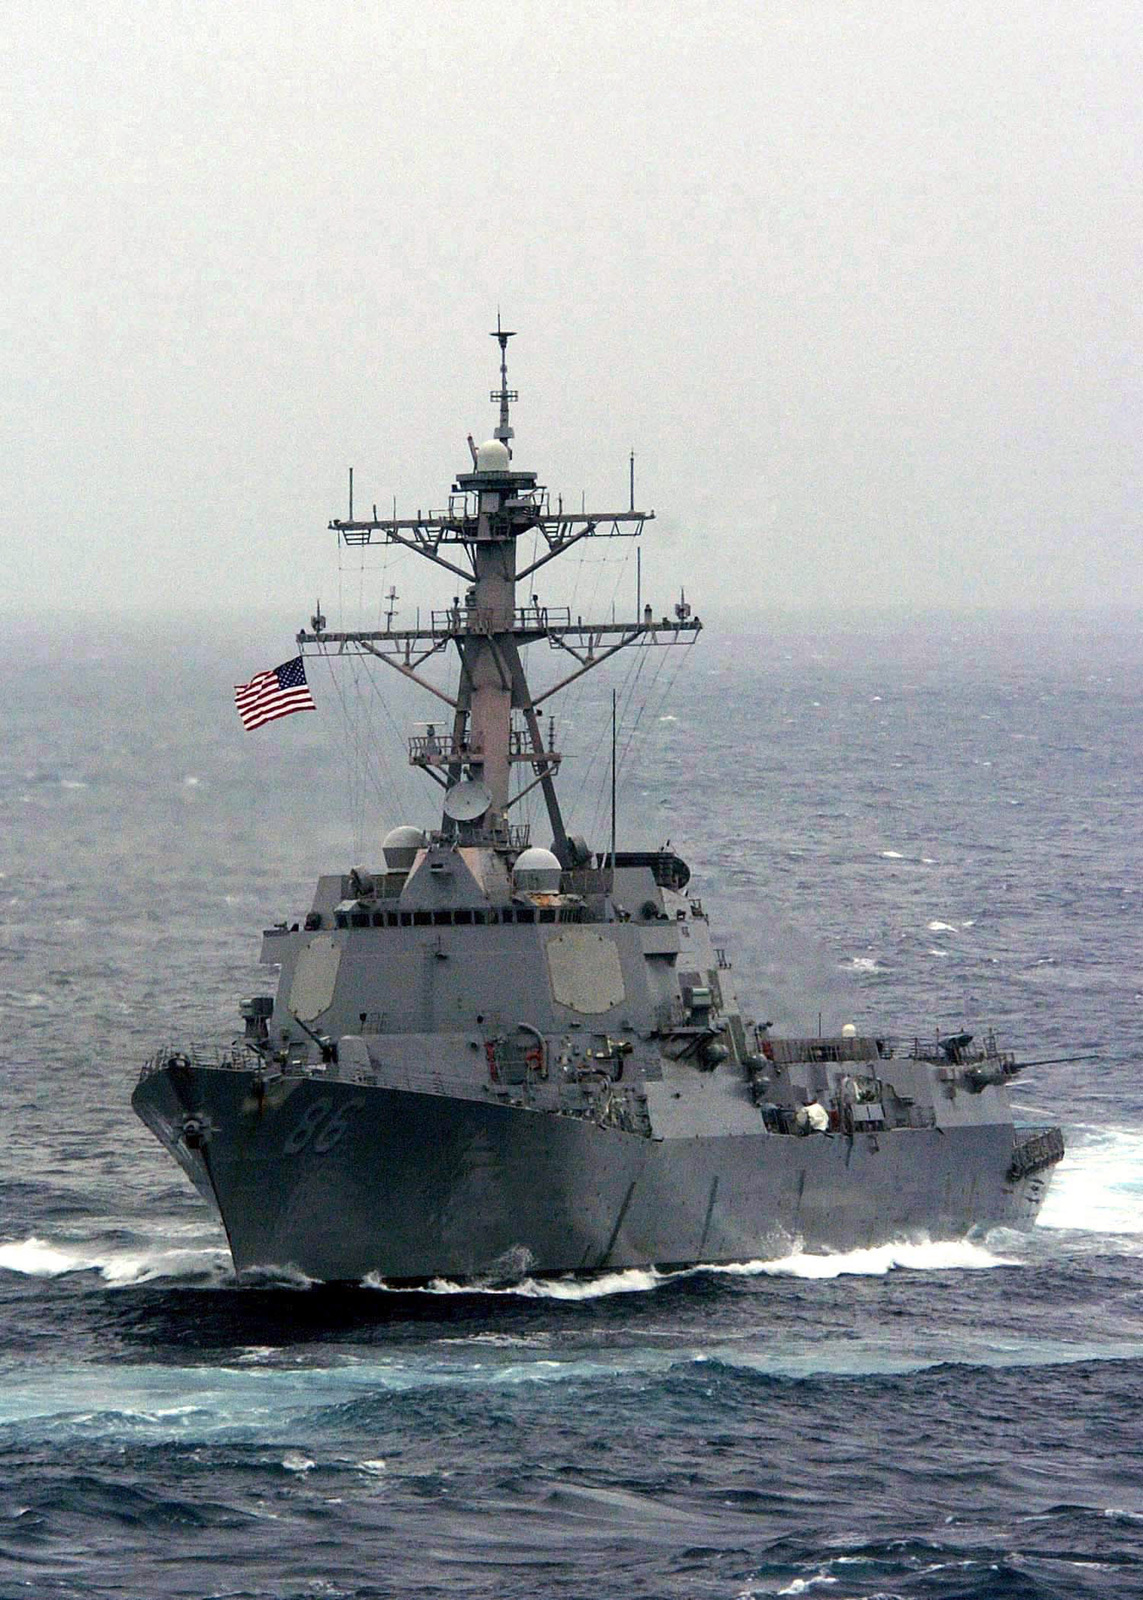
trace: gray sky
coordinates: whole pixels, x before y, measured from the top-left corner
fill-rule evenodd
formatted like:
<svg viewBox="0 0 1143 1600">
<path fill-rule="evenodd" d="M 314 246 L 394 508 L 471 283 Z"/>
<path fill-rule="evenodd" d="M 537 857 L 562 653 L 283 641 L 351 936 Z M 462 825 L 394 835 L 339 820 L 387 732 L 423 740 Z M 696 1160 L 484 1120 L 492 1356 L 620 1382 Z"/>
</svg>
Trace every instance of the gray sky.
<svg viewBox="0 0 1143 1600">
<path fill-rule="evenodd" d="M 322 528 L 344 510 L 346 465 L 356 464 L 359 505 L 437 506 L 467 458 L 464 435 L 491 433 L 496 305 L 512 328 L 518 461 L 576 502 L 623 504 L 629 448 L 637 450 L 640 499 L 660 513 L 644 551 L 644 591 L 666 603 L 683 580 L 700 610 L 725 605 L 1143 605 L 1140 518 L 1141 31 L 1136 3 L 832 0 L 709 4 L 466 0 L 464 4 L 60 2 L 0 8 L 4 198 L 0 607 L 275 607 L 306 614 L 318 592 L 329 610 L 359 581 Z"/>
</svg>

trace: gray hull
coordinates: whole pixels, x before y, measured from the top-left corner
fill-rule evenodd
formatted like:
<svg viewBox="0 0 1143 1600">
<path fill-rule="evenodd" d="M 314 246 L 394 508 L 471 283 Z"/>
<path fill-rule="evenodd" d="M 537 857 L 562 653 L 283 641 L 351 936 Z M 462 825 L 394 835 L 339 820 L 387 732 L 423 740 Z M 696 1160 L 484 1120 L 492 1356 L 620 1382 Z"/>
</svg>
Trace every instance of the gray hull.
<svg viewBox="0 0 1143 1600">
<path fill-rule="evenodd" d="M 987 1123 L 947 1129 L 905 1128 L 873 1134 L 794 1137 L 767 1133 L 651 1139 L 568 1116 L 435 1094 L 299 1077 L 261 1090 L 252 1074 L 180 1064 L 151 1074 L 135 1089 L 134 1108 L 221 1214 L 237 1269 L 293 1268 L 317 1280 L 469 1278 L 515 1269 L 541 1273 L 742 1261 L 784 1255 L 796 1240 L 811 1249 L 843 1250 L 907 1238 L 956 1238 L 979 1226 L 1029 1224 L 1047 1187 L 1043 1171 L 1012 1178 L 1014 1139 L 1011 1124 Z"/>
<path fill-rule="evenodd" d="M 687 865 L 671 848 L 616 850 L 600 851 L 569 830 L 560 804 L 552 697 L 621 651 L 692 643 L 702 626 L 683 594 L 668 614 L 637 605 L 636 616 L 596 622 L 518 594 L 518 585 L 583 538 L 639 534 L 644 512 L 570 512 L 512 458 L 506 347 L 513 334 L 499 325 L 499 426 L 453 482 L 444 512 L 331 523 L 348 545 L 391 544 L 430 559 L 462 580 L 450 607 L 398 625 L 391 592 L 385 628 L 330 633 L 319 607 L 296 641 L 301 654 L 235 690 L 239 714 L 248 729 L 310 704 L 303 656 L 360 655 L 398 670 L 451 708 L 448 726 L 428 723 L 408 741 L 408 760 L 444 790 L 439 827 L 393 826 L 367 864 L 320 875 L 308 913 L 263 930 L 262 962 L 277 973 L 275 991 L 242 1000 L 243 1036 L 212 1056 L 196 1046 L 160 1049 L 144 1064 L 134 1108 L 222 1215 L 237 1268 L 291 1267 L 319 1280 L 465 1278 L 515 1270 L 552 1273 L 777 1257 L 794 1244 L 842 1250 L 910 1237 L 951 1238 L 978 1226 L 1030 1221 L 1064 1145 L 1058 1128 L 1018 1137 L 1006 1090 L 1022 1069 L 989 1031 L 920 1038 L 845 1024 L 834 1034 L 781 1036 L 740 1004 L 731 960 L 715 938 Z M 523 661 L 529 646 L 562 653 L 556 681 L 533 698 Z M 553 846 L 540 847 L 515 802 L 539 787 Z M 454 695 L 420 675 L 432 657 L 457 651 Z M 812 1016 L 813 997 L 793 993 L 780 1009 Z M 613 700 L 613 787 L 618 728 Z"/>
</svg>

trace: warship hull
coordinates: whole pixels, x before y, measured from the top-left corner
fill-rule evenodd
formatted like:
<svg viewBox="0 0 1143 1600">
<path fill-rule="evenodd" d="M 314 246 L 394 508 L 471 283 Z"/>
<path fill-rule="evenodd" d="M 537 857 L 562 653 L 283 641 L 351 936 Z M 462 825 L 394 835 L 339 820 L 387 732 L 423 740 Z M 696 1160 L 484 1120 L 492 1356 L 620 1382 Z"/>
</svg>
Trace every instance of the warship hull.
<svg viewBox="0 0 1143 1600">
<path fill-rule="evenodd" d="M 582 539 L 638 537 L 654 513 L 622 511 L 570 511 L 512 456 L 506 330 L 499 326 L 499 425 L 454 480 L 444 511 L 331 522 L 341 541 L 410 551 L 460 578 L 451 605 L 401 624 L 392 587 L 383 628 L 331 632 L 319 606 L 295 641 L 300 655 L 235 687 L 235 707 L 248 732 L 313 705 L 303 661 L 357 655 L 402 674 L 449 707 L 449 723 L 424 722 L 408 739 L 408 760 L 442 791 L 439 827 L 391 826 L 366 864 L 320 875 L 308 913 L 264 928 L 261 961 L 277 973 L 275 991 L 242 1000 L 243 1036 L 218 1053 L 162 1049 L 145 1064 L 133 1106 L 222 1217 L 237 1270 L 290 1269 L 321 1281 L 468 1279 L 777 1258 L 793 1248 L 847 1250 L 901 1239 L 961 1237 L 975 1227 L 1032 1221 L 1063 1145 L 1059 1129 L 1018 1134 L 1006 1089 L 1022 1069 L 989 1031 L 920 1038 L 844 1023 L 836 1035 L 783 1037 L 742 1007 L 728 953 L 716 940 L 686 863 L 670 848 L 617 850 L 618 696 L 612 697 L 611 848 L 597 851 L 568 827 L 556 788 L 561 763 L 552 698 L 623 650 L 691 645 L 703 626 L 683 593 L 668 611 L 637 601 L 634 616 L 591 621 L 518 586 Z M 552 848 L 537 844 L 516 803 L 540 791 Z M 425 676 L 430 661 L 457 652 L 451 693 Z M 535 695 L 523 658 L 534 645 L 548 662 Z M 796 995 L 780 1009 L 812 1017 L 813 996 Z"/>
<path fill-rule="evenodd" d="M 1043 1197 L 1047 1174 L 1039 1169 L 1013 1175 L 1019 1135 L 1006 1123 L 799 1138 L 768 1133 L 653 1139 L 571 1117 L 444 1095 L 299 1077 L 262 1088 L 254 1074 L 181 1064 L 152 1072 L 135 1089 L 134 1108 L 222 1216 L 237 1271 L 280 1268 L 322 1281 L 473 1279 L 778 1258 L 794 1248 L 841 1251 L 899 1240 L 959 1238 L 976 1227 L 1029 1225 Z"/>
</svg>

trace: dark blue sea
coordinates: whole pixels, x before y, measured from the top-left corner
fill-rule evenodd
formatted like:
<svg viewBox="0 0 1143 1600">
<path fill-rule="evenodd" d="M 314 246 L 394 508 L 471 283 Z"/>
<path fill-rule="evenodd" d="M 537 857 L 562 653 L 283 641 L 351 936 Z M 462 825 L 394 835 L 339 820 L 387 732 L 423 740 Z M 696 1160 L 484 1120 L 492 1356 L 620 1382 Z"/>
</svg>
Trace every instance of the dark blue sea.
<svg viewBox="0 0 1143 1600">
<path fill-rule="evenodd" d="M 370 864 L 393 823 L 432 820 L 398 743 L 416 709 L 358 674 L 311 673 L 319 710 L 244 735 L 229 700 L 233 683 L 294 653 L 288 624 L 10 620 L 0 625 L 6 665 L 0 778 L 0 1597 L 151 1597 L 750 1600 L 793 1594 L 832 1600 L 1136 1600 L 1143 1592 L 1143 843 L 1143 650 L 1139 619 L 766 618 L 671 654 L 614 672 L 620 692 L 620 846 L 675 846 L 729 951 L 748 1012 L 782 1027 L 873 1023 L 896 1032 L 995 1026 L 1002 1044 L 1038 1061 L 1016 1089 L 1022 1118 L 1063 1124 L 1069 1148 L 1035 1230 L 663 1275 L 646 1271 L 477 1292 L 444 1283 L 420 1293 L 232 1281 L 220 1226 L 128 1108 L 142 1060 L 165 1041 L 233 1038 L 239 997 L 269 986 L 257 960 L 261 927 L 305 911 L 317 872 Z M 573 824 L 606 844 L 607 668 L 573 695 L 560 728 Z"/>
</svg>

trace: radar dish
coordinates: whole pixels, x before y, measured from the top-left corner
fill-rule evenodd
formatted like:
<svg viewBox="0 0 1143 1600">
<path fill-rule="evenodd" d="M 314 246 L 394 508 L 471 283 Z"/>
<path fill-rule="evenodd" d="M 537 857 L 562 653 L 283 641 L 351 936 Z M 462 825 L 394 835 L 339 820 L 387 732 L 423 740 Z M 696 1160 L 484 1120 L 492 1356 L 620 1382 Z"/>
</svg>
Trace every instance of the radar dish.
<svg viewBox="0 0 1143 1600">
<path fill-rule="evenodd" d="M 484 782 L 477 780 L 467 780 L 454 785 L 445 796 L 443 807 L 445 815 L 457 822 L 468 822 L 478 820 L 488 809 L 492 800 L 491 791 Z"/>
</svg>

